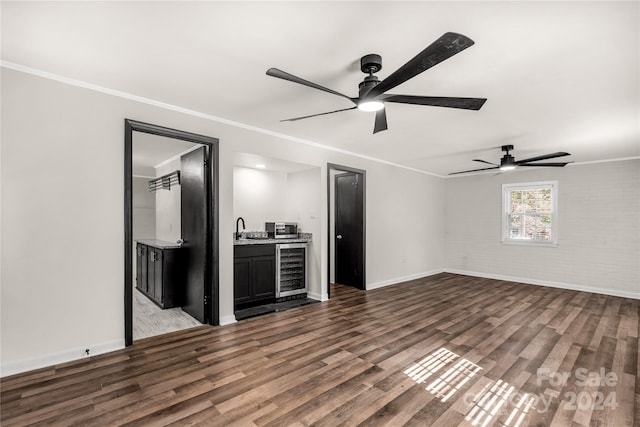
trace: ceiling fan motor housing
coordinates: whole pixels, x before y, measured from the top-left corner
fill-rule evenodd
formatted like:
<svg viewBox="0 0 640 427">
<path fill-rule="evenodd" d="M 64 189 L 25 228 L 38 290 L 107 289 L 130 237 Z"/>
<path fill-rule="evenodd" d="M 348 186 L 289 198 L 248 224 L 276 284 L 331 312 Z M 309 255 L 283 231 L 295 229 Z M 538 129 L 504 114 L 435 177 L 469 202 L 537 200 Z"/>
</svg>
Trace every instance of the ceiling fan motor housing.
<svg viewBox="0 0 640 427">
<path fill-rule="evenodd" d="M 500 167 L 502 168 L 515 166 L 515 161 L 514 157 L 509 154 L 506 154 L 502 157 Z"/>
<path fill-rule="evenodd" d="M 365 99 L 368 92 L 379 83 L 378 77 L 371 75 L 370 76 L 366 76 L 363 81 L 359 84 L 359 96 L 360 100 L 364 100 Z"/>
</svg>

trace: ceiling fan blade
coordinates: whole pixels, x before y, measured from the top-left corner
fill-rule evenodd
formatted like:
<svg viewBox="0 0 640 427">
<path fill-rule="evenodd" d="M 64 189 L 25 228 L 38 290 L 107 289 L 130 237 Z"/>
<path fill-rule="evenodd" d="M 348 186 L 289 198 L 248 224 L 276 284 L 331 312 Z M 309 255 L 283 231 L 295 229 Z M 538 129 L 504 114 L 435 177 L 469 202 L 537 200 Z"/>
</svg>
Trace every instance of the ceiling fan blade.
<svg viewBox="0 0 640 427">
<path fill-rule="evenodd" d="M 344 111 L 352 110 L 358 108 L 356 107 L 349 107 L 351 108 L 347 108 L 328 112 L 321 113 L 310 115 L 293 118 L 281 120 L 281 122 L 288 121 L 295 121 L 313 117 L 331 114 Z"/>
<path fill-rule="evenodd" d="M 266 73 L 267 75 L 289 81 L 303 85 L 330 93 L 348 99 L 353 102 L 357 104 L 357 98 L 351 98 L 343 94 L 309 81 L 303 79 L 283 71 L 276 68 L 270 68 Z"/>
<path fill-rule="evenodd" d="M 471 170 L 449 173 L 449 175 L 452 175 L 465 173 L 481 171 L 487 170 L 498 169 L 501 167 L 499 166 L 494 166 L 496 167 L 484 168 Z"/>
<path fill-rule="evenodd" d="M 373 135 L 374 134 L 378 132 L 383 131 L 388 129 L 387 125 L 386 112 L 384 107 L 383 109 L 376 111 Z"/>
<path fill-rule="evenodd" d="M 553 153 L 545 155 L 538 156 L 526 159 L 520 160 L 515 162 L 516 165 L 521 165 L 524 163 L 528 163 L 543 160 L 566 156 L 570 155 L 570 153 L 562 152 L 555 152 L 557 153 Z"/>
<path fill-rule="evenodd" d="M 478 159 L 473 159 L 473 161 L 480 162 L 488 164 L 495 166 L 500 166 L 498 165 L 484 160 Z"/>
<path fill-rule="evenodd" d="M 475 44 L 472 40 L 460 34 L 449 32 L 442 36 L 409 61 L 378 84 L 369 91 L 369 95 L 373 97 L 377 96 L 395 87 L 467 48 Z"/>
<path fill-rule="evenodd" d="M 519 168 L 520 166 L 541 167 L 563 167 L 572 162 L 553 162 L 549 163 L 530 163 L 518 164 Z"/>
<path fill-rule="evenodd" d="M 433 106 L 455 108 L 473 110 L 478 110 L 483 106 L 487 99 L 485 98 L 470 98 L 448 97 L 432 97 L 422 96 L 400 95 L 393 95 L 384 95 L 379 98 L 385 102 L 391 102 L 409 104 Z"/>
</svg>

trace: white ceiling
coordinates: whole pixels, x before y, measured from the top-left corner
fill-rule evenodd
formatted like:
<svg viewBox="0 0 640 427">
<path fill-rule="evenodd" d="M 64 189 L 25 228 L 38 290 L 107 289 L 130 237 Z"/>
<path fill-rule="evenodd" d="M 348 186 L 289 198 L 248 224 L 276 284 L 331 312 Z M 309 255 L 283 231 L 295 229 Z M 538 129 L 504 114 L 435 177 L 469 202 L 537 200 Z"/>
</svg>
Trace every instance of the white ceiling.
<svg viewBox="0 0 640 427">
<path fill-rule="evenodd" d="M 17 64 L 265 129 L 437 174 L 479 167 L 472 159 L 479 158 L 495 162 L 501 157 L 499 145 L 514 144 L 516 159 L 565 150 L 573 154 L 561 160 L 584 162 L 640 156 L 640 3 L 636 1 L 432 2 L 361 1 L 351 2 L 2 2 L 2 60 L 7 67 Z M 477 44 L 394 89 L 393 93 L 489 98 L 480 111 L 393 104 L 387 106 L 389 130 L 372 135 L 374 114 L 355 110 L 293 122 L 279 122 L 283 119 L 351 107 L 349 100 L 264 75 L 268 68 L 275 67 L 350 96 L 357 96 L 357 86 L 364 76 L 359 69 L 360 56 L 370 53 L 382 54 L 383 68 L 378 74 L 381 80 L 447 31 L 465 34 Z"/>
<path fill-rule="evenodd" d="M 249 153 L 235 152 L 233 158 L 233 165 L 255 169 L 263 169 L 272 171 L 276 171 L 288 173 L 294 173 L 316 168 L 315 166 L 288 161 L 281 159 L 275 158 Z"/>
</svg>

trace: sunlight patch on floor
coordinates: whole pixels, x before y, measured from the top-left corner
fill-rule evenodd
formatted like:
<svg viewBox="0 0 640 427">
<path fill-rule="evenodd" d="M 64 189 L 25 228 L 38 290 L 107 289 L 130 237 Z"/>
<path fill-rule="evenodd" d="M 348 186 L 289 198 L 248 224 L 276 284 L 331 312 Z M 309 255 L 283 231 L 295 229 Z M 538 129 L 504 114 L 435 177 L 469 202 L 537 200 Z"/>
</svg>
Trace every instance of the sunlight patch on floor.
<svg viewBox="0 0 640 427">
<path fill-rule="evenodd" d="M 444 348 L 441 348 L 419 362 L 416 363 L 403 372 L 419 384 L 423 382 L 432 375 L 439 371 L 439 370 L 459 357 L 458 355 Z"/>
<path fill-rule="evenodd" d="M 439 398 L 443 402 L 445 402 L 457 392 L 472 378 L 479 372 L 482 368 L 466 359 L 460 359 L 443 374 L 426 387 L 426 389 Z"/>
<path fill-rule="evenodd" d="M 498 417 L 509 414 L 507 418 L 500 424 L 506 427 L 519 427 L 523 422 L 536 403 L 536 396 L 526 393 L 520 393 L 516 387 L 502 380 L 498 380 L 488 384 L 478 393 L 474 397 L 470 403 L 471 409 L 466 415 L 465 420 L 470 422 L 474 426 L 486 427 Z"/>
<path fill-rule="evenodd" d="M 440 349 L 413 365 L 403 372 L 419 384 L 435 374 L 447 366 L 455 363 L 428 385 L 425 389 L 438 397 L 443 402 L 445 402 L 458 391 L 473 377 L 479 372 L 482 368 L 466 359 L 459 359 L 460 356 L 445 348 Z"/>
</svg>

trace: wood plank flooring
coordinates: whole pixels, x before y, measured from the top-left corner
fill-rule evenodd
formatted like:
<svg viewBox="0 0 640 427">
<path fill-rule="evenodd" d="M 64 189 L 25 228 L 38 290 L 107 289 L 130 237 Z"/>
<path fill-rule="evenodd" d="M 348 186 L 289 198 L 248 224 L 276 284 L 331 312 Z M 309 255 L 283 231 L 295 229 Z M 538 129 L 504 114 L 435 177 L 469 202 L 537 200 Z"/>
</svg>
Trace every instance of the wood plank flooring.
<svg viewBox="0 0 640 427">
<path fill-rule="evenodd" d="M 331 288 L 332 300 L 250 319 L 223 327 L 204 326 L 138 341 L 131 348 L 1 379 L 1 426 L 51 425 L 296 426 L 336 426 L 341 425 L 386 426 L 627 426 L 640 425 L 640 387 L 638 343 L 640 301 L 445 273 L 367 292 L 340 286 Z"/>
</svg>

